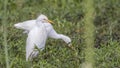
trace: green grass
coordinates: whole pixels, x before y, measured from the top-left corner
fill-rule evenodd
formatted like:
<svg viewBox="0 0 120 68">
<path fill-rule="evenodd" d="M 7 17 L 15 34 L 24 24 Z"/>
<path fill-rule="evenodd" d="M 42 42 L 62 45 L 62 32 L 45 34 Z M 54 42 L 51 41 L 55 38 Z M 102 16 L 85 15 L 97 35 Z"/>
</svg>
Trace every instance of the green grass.
<svg viewBox="0 0 120 68">
<path fill-rule="evenodd" d="M 85 53 L 83 52 L 85 48 L 85 41 L 84 36 L 85 31 L 84 29 L 85 25 L 84 21 L 85 13 L 83 5 L 84 4 L 82 0 L 75 0 L 77 1 L 72 0 L 68 0 L 64 1 L 64 0 L 59 1 L 55 0 L 51 1 L 45 0 L 38 0 L 40 1 L 34 0 L 8 0 L 7 7 L 6 16 L 5 14 L 6 18 L 5 22 L 8 23 L 5 25 L 6 27 L 7 36 L 6 40 L 8 45 L 7 46 L 8 51 L 9 67 L 12 68 L 27 68 L 31 67 L 36 68 L 81 68 L 83 63 L 86 61 L 85 58 Z M 95 52 L 94 58 L 94 62 L 95 68 L 119 68 L 120 66 L 120 39 L 120 22 L 119 24 L 120 11 L 119 6 L 120 8 L 120 0 L 108 0 L 110 1 L 104 0 L 93 0 L 95 1 L 94 5 L 96 13 L 95 14 L 94 24 L 95 28 L 94 27 L 95 32 L 95 36 L 94 37 L 95 47 L 93 48 Z M 36 19 L 36 18 L 40 13 L 44 14 L 48 16 L 50 20 L 54 20 L 55 24 L 53 24 L 54 29 L 59 33 L 60 33 L 64 34 L 68 36 L 72 39 L 72 43 L 73 47 L 77 50 L 74 51 L 65 46 L 67 45 L 67 44 L 61 40 L 48 39 L 46 43 L 46 47 L 45 48 L 33 62 L 26 62 L 25 59 L 25 53 L 26 41 L 27 35 L 22 33 L 24 31 L 15 28 L 13 25 L 18 22 L 24 21 L 32 19 Z M 5 30 L 1 27 L 3 27 L 2 22 L 4 23 L 4 16 L 3 5 L 4 5 L 3 1 L 0 1 L 0 51 L 0 68 L 6 68 L 6 61 L 4 49 L 3 38 L 4 40 L 3 33 Z"/>
<path fill-rule="evenodd" d="M 95 10 L 94 7 L 95 9 L 94 4 L 94 0 L 89 1 L 91 0 L 86 0 L 83 2 L 84 6 L 83 4 L 84 9 L 83 9 L 85 14 L 84 19 L 84 35 L 83 35 L 85 40 L 84 45 L 85 47 L 83 51 L 81 51 L 85 53 L 85 62 L 83 64 L 82 68 L 94 68 L 94 43 L 95 35 L 94 37 L 95 31 L 95 26 L 93 22 L 95 17 L 94 12 L 95 14 Z"/>
<path fill-rule="evenodd" d="M 9 58 L 8 54 L 8 50 L 7 37 L 7 30 L 6 26 L 7 22 L 6 24 L 7 17 L 5 16 L 7 16 L 6 11 L 7 13 L 7 5 L 8 1 L 6 0 L 4 2 L 4 14 L 2 23 L 2 27 L 4 31 L 3 32 L 3 39 L 4 51 L 6 63 L 6 68 L 9 68 L 9 61 L 8 56 Z"/>
</svg>

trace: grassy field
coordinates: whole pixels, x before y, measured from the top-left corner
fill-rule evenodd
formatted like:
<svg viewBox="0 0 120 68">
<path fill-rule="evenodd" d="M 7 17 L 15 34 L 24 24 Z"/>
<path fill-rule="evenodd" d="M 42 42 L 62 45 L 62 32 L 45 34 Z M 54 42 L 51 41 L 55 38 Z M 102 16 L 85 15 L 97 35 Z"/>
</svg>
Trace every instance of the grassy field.
<svg viewBox="0 0 120 68">
<path fill-rule="evenodd" d="M 1 0 L 0 3 L 0 68 L 6 68 L 7 63 L 8 64 L 8 68 L 84 68 L 85 62 L 91 60 L 93 65 L 92 67 L 95 68 L 120 68 L 120 0 L 93 0 L 92 7 L 88 6 L 92 4 L 87 3 L 88 0 L 85 1 L 81 0 L 59 0 L 61 1 L 55 0 L 8 0 L 5 5 L 4 1 Z M 25 57 L 25 53 L 26 41 L 27 35 L 22 33 L 24 31 L 15 28 L 13 25 L 16 23 L 28 20 L 35 19 L 36 19 L 39 14 L 45 14 L 49 19 L 54 21 L 53 28 L 59 33 L 65 34 L 65 35 L 69 36 L 72 40 L 72 45 L 75 49 L 75 51 L 74 51 L 67 47 L 67 45 L 64 41 L 60 40 L 51 39 L 51 38 L 47 39 L 46 46 L 45 48 L 33 62 L 26 62 Z M 90 51 L 89 51 L 89 48 L 93 48 Z M 91 26 L 95 27 L 94 28 L 93 30 Z M 94 51 L 94 55 L 90 56 L 92 55 Z M 7 53 L 7 57 L 6 57 L 6 53 Z M 8 58 L 7 62 L 6 59 L 7 58 Z M 88 49 L 86 52 L 87 47 Z M 91 19 L 92 16 L 92 21 Z M 94 59 L 89 59 L 92 58 Z"/>
</svg>

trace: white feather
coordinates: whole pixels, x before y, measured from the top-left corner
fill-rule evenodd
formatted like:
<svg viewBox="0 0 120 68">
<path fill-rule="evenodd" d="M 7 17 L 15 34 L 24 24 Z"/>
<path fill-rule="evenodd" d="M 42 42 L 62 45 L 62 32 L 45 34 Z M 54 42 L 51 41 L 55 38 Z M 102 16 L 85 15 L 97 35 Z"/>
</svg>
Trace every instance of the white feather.
<svg viewBox="0 0 120 68">
<path fill-rule="evenodd" d="M 43 23 L 45 26 L 48 37 L 56 39 L 61 39 L 65 41 L 66 43 L 70 43 L 71 41 L 71 39 L 69 37 L 62 34 L 58 34 L 54 29 L 50 23 Z M 30 20 L 20 23 L 18 23 L 14 25 L 16 28 L 25 30 L 24 33 L 28 33 L 35 25 L 36 20 Z M 24 25 L 24 26 L 23 27 L 23 25 Z"/>
<path fill-rule="evenodd" d="M 33 58 L 30 56 L 33 51 L 34 53 L 34 47 L 36 46 L 40 49 L 44 49 L 46 40 L 47 39 L 47 35 L 45 27 L 42 23 L 41 26 L 37 27 L 39 26 L 37 26 L 30 30 L 30 33 L 29 31 L 28 36 L 26 44 L 26 60 L 28 60 L 28 58 Z M 33 56 L 33 55 L 32 54 L 32 56 Z"/>
<path fill-rule="evenodd" d="M 40 15 L 37 19 L 38 20 L 30 20 L 23 22 L 18 23 L 14 25 L 16 28 L 26 30 L 23 32 L 28 34 L 28 35 L 26 43 L 26 60 L 27 62 L 29 58 L 30 60 L 38 55 L 39 51 L 35 50 L 35 46 L 38 46 L 36 47 L 42 50 L 44 49 L 46 40 L 47 38 L 48 37 L 56 39 L 61 39 L 65 41 L 66 43 L 70 43 L 71 41 L 71 39 L 69 37 L 62 34 L 57 34 L 55 30 L 53 29 L 52 25 L 45 20 L 45 19 L 49 19 L 44 15 Z"/>
</svg>

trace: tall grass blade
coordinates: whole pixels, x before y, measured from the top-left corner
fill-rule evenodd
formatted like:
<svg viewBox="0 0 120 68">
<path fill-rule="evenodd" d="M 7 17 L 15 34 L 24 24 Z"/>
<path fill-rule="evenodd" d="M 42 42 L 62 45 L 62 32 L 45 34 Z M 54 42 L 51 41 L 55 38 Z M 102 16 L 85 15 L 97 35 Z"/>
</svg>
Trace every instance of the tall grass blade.
<svg viewBox="0 0 120 68">
<path fill-rule="evenodd" d="M 7 42 L 7 31 L 6 27 L 7 17 L 6 18 L 7 14 L 7 2 L 9 1 L 5 0 L 4 1 L 4 12 L 2 24 L 3 28 L 3 39 L 4 37 L 3 42 L 5 54 L 6 64 L 6 68 L 9 68 L 9 62 L 8 55 Z"/>
<path fill-rule="evenodd" d="M 84 19 L 84 23 L 85 25 L 84 26 L 85 32 L 84 32 L 85 46 L 86 47 L 84 51 L 85 53 L 85 63 L 83 63 L 83 68 L 94 68 L 94 47 L 93 49 L 94 43 L 94 30 L 95 30 L 93 22 L 94 18 L 94 9 L 93 4 L 94 6 L 94 1 L 92 0 L 86 0 L 82 3 L 84 3 L 84 10 L 85 14 Z"/>
</svg>

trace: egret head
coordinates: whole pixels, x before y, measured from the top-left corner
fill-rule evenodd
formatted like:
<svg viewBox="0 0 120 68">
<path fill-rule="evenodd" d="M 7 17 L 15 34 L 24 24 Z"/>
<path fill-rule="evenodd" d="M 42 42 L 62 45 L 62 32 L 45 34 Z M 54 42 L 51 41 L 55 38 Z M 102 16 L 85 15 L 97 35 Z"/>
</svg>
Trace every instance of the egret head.
<svg viewBox="0 0 120 68">
<path fill-rule="evenodd" d="M 42 23 L 46 23 L 46 22 L 50 23 L 54 23 L 52 21 L 48 20 L 47 16 L 44 15 L 42 14 L 38 16 L 37 21 L 41 21 Z"/>
</svg>

